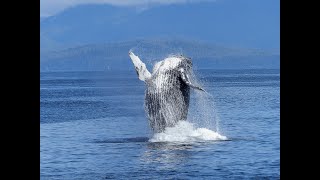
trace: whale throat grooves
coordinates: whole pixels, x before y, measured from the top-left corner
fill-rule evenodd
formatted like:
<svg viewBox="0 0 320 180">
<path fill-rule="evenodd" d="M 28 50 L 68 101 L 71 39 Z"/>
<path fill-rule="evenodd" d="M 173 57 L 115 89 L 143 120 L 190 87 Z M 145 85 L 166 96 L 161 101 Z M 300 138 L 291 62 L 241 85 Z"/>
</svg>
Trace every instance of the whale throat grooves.
<svg viewBox="0 0 320 180">
<path fill-rule="evenodd" d="M 147 117 L 148 117 L 150 126 L 154 132 L 158 133 L 164 131 L 166 127 L 171 127 L 177 124 L 178 121 L 186 120 L 188 112 L 190 96 L 190 87 L 182 81 L 179 71 L 174 69 L 162 72 L 161 72 L 150 81 L 145 83 L 147 83 L 147 88 L 145 94 L 145 109 Z"/>
</svg>

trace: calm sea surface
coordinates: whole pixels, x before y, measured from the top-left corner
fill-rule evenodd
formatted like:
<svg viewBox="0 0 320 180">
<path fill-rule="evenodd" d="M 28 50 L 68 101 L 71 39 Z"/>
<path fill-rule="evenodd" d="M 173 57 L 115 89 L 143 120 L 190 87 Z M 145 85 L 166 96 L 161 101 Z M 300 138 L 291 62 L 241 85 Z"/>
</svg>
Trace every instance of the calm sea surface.
<svg viewBox="0 0 320 180">
<path fill-rule="evenodd" d="M 280 179 L 280 71 L 271 69 L 257 70 L 196 70 L 198 78 L 208 92 L 213 95 L 214 104 L 219 117 L 219 133 L 227 137 L 228 141 L 214 141 L 156 142 L 149 141 L 153 136 L 149 129 L 143 106 L 144 98 L 144 83 L 139 81 L 134 71 L 83 72 L 59 72 L 41 73 L 40 82 L 40 175 L 41 179 L 199 179 Z M 197 117 L 207 118 L 205 122 L 216 121 L 205 115 L 206 111 L 199 111 Z M 197 97 L 192 95 L 191 104 L 198 101 Z M 199 104 L 193 104 L 190 108 L 197 107 L 199 110 Z M 190 113 L 198 113 L 191 109 Z M 205 128 L 215 130 L 210 127 Z"/>
</svg>

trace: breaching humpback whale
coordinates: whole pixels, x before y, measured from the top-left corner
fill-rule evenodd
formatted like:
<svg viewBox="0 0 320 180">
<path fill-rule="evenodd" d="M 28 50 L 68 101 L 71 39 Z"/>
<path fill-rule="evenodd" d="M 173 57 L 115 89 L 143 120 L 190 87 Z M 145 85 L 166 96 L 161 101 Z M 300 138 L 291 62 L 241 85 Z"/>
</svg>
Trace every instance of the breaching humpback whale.
<svg viewBox="0 0 320 180">
<path fill-rule="evenodd" d="M 144 107 L 150 126 L 155 133 L 163 132 L 166 127 L 172 127 L 179 121 L 186 120 L 189 106 L 190 94 L 190 87 L 203 91 L 205 91 L 200 87 L 195 85 L 190 82 L 190 76 L 192 72 L 192 64 L 191 59 L 183 56 L 171 56 L 155 64 L 153 68 L 152 75 L 147 69 L 145 64 L 133 52 L 129 51 L 129 55 L 133 63 L 139 79 L 145 82 L 146 86 Z"/>
</svg>

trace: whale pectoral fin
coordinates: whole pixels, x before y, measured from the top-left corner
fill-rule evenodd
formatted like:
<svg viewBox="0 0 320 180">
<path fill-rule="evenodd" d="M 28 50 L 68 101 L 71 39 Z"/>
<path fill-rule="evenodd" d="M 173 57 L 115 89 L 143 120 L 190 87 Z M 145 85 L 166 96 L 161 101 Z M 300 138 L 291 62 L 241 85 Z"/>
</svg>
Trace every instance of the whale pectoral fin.
<svg viewBox="0 0 320 180">
<path fill-rule="evenodd" d="M 198 86 L 195 86 L 192 84 L 188 86 L 190 86 L 190 87 L 200 90 L 204 92 L 206 92 L 204 89 Z"/>
<path fill-rule="evenodd" d="M 149 79 L 151 78 L 151 74 L 147 69 L 145 64 L 141 61 L 139 57 L 135 55 L 132 51 L 129 51 L 129 55 L 135 67 L 136 73 L 137 71 L 138 76 L 141 81 L 146 81 L 144 80 Z"/>
<path fill-rule="evenodd" d="M 190 79 L 187 73 L 186 74 L 183 68 L 182 68 L 180 69 L 179 69 L 181 76 L 182 79 L 184 83 L 188 85 L 188 86 L 193 88 L 199 90 L 206 92 L 204 89 L 191 83 L 190 80 Z"/>
</svg>

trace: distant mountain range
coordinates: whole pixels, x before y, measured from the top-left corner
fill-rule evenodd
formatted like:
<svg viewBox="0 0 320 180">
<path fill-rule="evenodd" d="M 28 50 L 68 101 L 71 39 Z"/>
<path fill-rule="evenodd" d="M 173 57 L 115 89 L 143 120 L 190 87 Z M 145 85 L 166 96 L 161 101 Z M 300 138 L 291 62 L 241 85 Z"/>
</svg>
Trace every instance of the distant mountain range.
<svg viewBox="0 0 320 180">
<path fill-rule="evenodd" d="M 270 1 L 243 0 L 239 1 L 224 0 L 222 1 L 217 0 L 216 2 L 188 3 L 157 6 L 146 9 L 139 7 L 121 7 L 102 4 L 93 4 L 79 5 L 65 10 L 57 15 L 40 19 L 40 39 L 42 52 L 72 47 L 89 44 L 108 43 L 122 41 L 129 41 L 143 38 L 147 39 L 160 38 L 175 38 L 204 41 L 210 43 L 216 43 L 225 46 L 230 46 L 264 48 L 270 49 L 275 48 L 279 48 L 280 31 L 279 14 L 279 9 Z"/>
<path fill-rule="evenodd" d="M 128 41 L 115 43 L 99 44 L 93 44 L 60 50 L 42 53 L 40 58 L 41 66 L 41 71 L 87 71 L 121 69 L 132 69 L 132 64 L 128 55 L 129 50 L 131 50 L 143 60 L 150 69 L 154 62 L 162 59 L 171 54 L 182 54 L 192 58 L 195 66 L 199 68 L 214 68 L 218 69 L 223 68 L 279 68 L 279 54 L 276 52 L 268 52 L 256 49 L 232 48 L 227 48 L 220 46 L 199 42 L 200 41 L 172 40 L 157 39 L 150 40 L 142 39 L 144 40 Z"/>
</svg>

